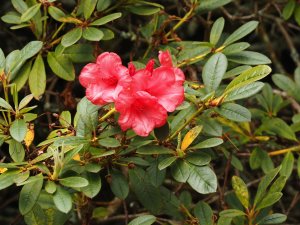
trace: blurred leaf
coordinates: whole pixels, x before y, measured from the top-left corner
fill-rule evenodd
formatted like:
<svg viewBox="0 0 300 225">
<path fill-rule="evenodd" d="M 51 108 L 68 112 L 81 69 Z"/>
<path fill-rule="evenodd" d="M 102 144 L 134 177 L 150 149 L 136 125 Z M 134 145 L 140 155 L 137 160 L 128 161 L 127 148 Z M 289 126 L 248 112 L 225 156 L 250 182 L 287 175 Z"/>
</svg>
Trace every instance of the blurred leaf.
<svg viewBox="0 0 300 225">
<path fill-rule="evenodd" d="M 59 116 L 59 121 L 62 126 L 68 128 L 70 126 L 71 126 L 72 121 L 70 120 L 72 120 L 71 113 L 68 111 L 63 111 Z"/>
<path fill-rule="evenodd" d="M 217 188 L 217 178 L 213 170 L 211 169 L 207 166 L 197 167 L 199 166 L 189 166 L 191 167 L 190 171 L 190 175 L 187 181 L 190 186 L 197 192 L 202 194 L 206 194 L 216 192 Z"/>
<path fill-rule="evenodd" d="M 154 223 L 155 223 L 156 219 L 157 218 L 151 215 L 142 215 L 144 216 L 140 216 L 132 220 L 128 225 L 150 225 Z"/>
<path fill-rule="evenodd" d="M 104 35 L 102 39 L 103 40 L 110 40 L 114 38 L 115 36 L 114 32 L 111 30 L 107 28 L 100 28 L 100 29 L 103 33 Z"/>
<path fill-rule="evenodd" d="M 296 21 L 299 26 L 300 26 L 300 7 L 299 3 L 296 7 L 294 14 L 295 21 Z"/>
<path fill-rule="evenodd" d="M 226 71 L 227 67 L 227 59 L 225 55 L 221 53 L 217 53 L 210 57 L 206 63 L 203 68 L 202 76 L 205 87 L 208 92 L 215 91 L 219 86 Z"/>
<path fill-rule="evenodd" d="M 28 8 L 27 4 L 22 0 L 11 0 L 11 2 L 13 6 L 18 12 L 22 14 L 26 12 Z"/>
<path fill-rule="evenodd" d="M 88 182 L 85 178 L 80 177 L 76 177 L 74 176 L 72 177 L 60 178 L 59 181 L 60 184 L 67 187 L 81 188 L 82 187 L 88 186 L 89 183 Z"/>
<path fill-rule="evenodd" d="M 258 222 L 258 225 L 277 224 L 279 224 L 285 222 L 287 218 L 287 216 L 283 214 L 277 213 L 273 213 L 275 214 L 268 215 L 266 216 Z"/>
<path fill-rule="evenodd" d="M 92 27 L 85 27 L 87 28 L 83 29 L 83 38 L 90 41 L 99 41 L 103 38 L 104 34 L 102 31 L 96 28 Z"/>
<path fill-rule="evenodd" d="M 296 5 L 296 1 L 294 0 L 289 0 L 287 4 L 284 7 L 282 13 L 282 17 L 286 20 L 288 20 L 292 15 L 294 11 Z"/>
<path fill-rule="evenodd" d="M 47 216 L 39 204 L 35 204 L 31 211 L 27 213 L 24 217 L 26 224 L 33 225 L 48 224 L 48 221 Z"/>
<path fill-rule="evenodd" d="M 10 127 L 9 131 L 10 131 L 11 136 L 17 141 L 20 142 L 24 140 L 26 134 L 27 128 L 27 126 L 24 120 L 20 119 L 18 119 L 14 121 Z"/>
<path fill-rule="evenodd" d="M 281 198 L 283 194 L 280 192 L 276 192 L 272 193 L 268 193 L 261 201 L 257 203 L 257 207 L 254 209 L 258 210 L 271 206 L 277 202 Z"/>
<path fill-rule="evenodd" d="M 32 67 L 31 71 L 29 75 L 29 85 L 31 93 L 33 94 L 36 99 L 40 99 L 38 98 L 43 94 L 44 94 L 46 87 L 46 75 L 44 63 L 43 59 L 41 55 L 38 55 Z"/>
<path fill-rule="evenodd" d="M 13 160 L 15 162 L 22 162 L 24 159 L 25 155 L 25 151 L 23 145 L 19 142 L 13 139 L 13 140 L 10 141 L 9 146 L 9 152 L 10 156 Z M 27 131 L 27 126 L 26 129 Z"/>
<path fill-rule="evenodd" d="M 224 210 L 219 213 L 220 216 L 222 217 L 233 218 L 239 216 L 243 216 L 247 215 L 242 211 L 237 209 L 226 209 L 228 210 Z"/>
<path fill-rule="evenodd" d="M 146 155 L 159 154 L 157 155 L 164 154 L 174 154 L 174 151 L 165 147 L 156 145 L 147 145 L 143 146 L 137 149 L 136 153 Z"/>
<path fill-rule="evenodd" d="M 272 79 L 276 86 L 288 93 L 288 94 L 292 96 L 296 96 L 298 95 L 298 91 L 297 87 L 295 83 L 292 79 L 287 76 L 280 74 L 274 74 L 272 77 Z"/>
<path fill-rule="evenodd" d="M 207 203 L 203 201 L 199 201 L 196 205 L 194 209 L 194 214 L 198 219 L 200 223 L 200 225 L 213 225 L 213 212 L 211 208 Z"/>
<path fill-rule="evenodd" d="M 60 186 L 57 186 L 57 189 L 53 196 L 53 199 L 54 203 L 58 210 L 64 213 L 68 213 L 72 208 L 72 198 L 69 192 L 64 189 Z"/>
<path fill-rule="evenodd" d="M 27 106 L 33 98 L 33 94 L 28 94 L 30 95 L 27 95 L 20 101 L 18 109 L 20 110 L 21 109 Z"/>
<path fill-rule="evenodd" d="M 233 176 L 232 179 L 232 186 L 236 195 L 242 204 L 247 210 L 249 206 L 249 193 L 246 185 L 242 179 L 241 178 L 237 176 Z"/>
<path fill-rule="evenodd" d="M 49 6 L 48 9 L 48 11 L 51 17 L 60 22 L 63 22 L 63 18 L 67 17 L 66 16 L 66 14 L 60 9 L 54 6 Z"/>
<path fill-rule="evenodd" d="M 54 181 L 48 180 L 45 185 L 45 191 L 49 193 L 50 194 L 52 194 L 56 191 L 57 187 L 57 185 L 53 182 Z"/>
<path fill-rule="evenodd" d="M 1 17 L 1 20 L 6 23 L 11 24 L 20 24 L 21 22 L 20 15 L 18 13 L 14 12 L 9 12 L 7 13 Z"/>
<path fill-rule="evenodd" d="M 159 170 L 158 167 L 160 160 L 161 162 L 160 158 L 156 158 L 151 162 L 149 167 L 146 170 L 147 176 L 151 184 L 157 187 L 161 186 L 164 181 L 166 177 L 166 170 Z"/>
<path fill-rule="evenodd" d="M 162 126 L 154 129 L 155 138 L 156 137 L 159 141 L 163 141 L 169 136 L 170 132 L 169 123 L 166 123 Z"/>
<path fill-rule="evenodd" d="M 79 28 L 74 28 L 74 29 L 66 33 L 63 37 L 61 41 L 61 43 L 64 47 L 68 47 L 74 44 L 81 38 L 82 34 L 82 28 L 81 28 L 77 27 Z"/>
<path fill-rule="evenodd" d="M 281 192 L 285 185 L 287 180 L 287 177 L 283 176 L 279 176 L 273 183 L 270 188 L 269 191 L 269 193 L 280 192 Z"/>
<path fill-rule="evenodd" d="M 101 18 L 96 20 L 89 24 L 91 26 L 100 26 L 112 21 L 121 17 L 122 15 L 122 13 L 113 13 L 111 14 L 110 14 Z"/>
<path fill-rule="evenodd" d="M 14 179 L 15 179 L 17 174 L 21 172 L 19 170 L 15 170 L 11 172 L 10 171 L 6 171 L 5 173 L 0 174 L 0 190 L 2 190 L 10 186 L 14 183 Z"/>
<path fill-rule="evenodd" d="M 250 111 L 246 108 L 240 105 L 233 103 L 224 103 L 226 104 L 222 104 L 220 108 L 217 112 L 224 117 L 230 120 L 240 122 L 246 122 L 251 121 L 251 115 Z"/>
<path fill-rule="evenodd" d="M 48 52 L 47 59 L 49 65 L 52 70 L 56 75 L 65 80 L 70 81 L 74 80 L 75 78 L 75 71 L 72 62 L 66 56 L 62 55 L 56 55 L 56 54 L 52 52 Z"/>
<path fill-rule="evenodd" d="M 114 170 L 113 170 L 111 174 L 111 182 L 109 183 L 112 191 L 116 197 L 117 197 L 124 200 L 127 196 L 129 193 L 129 186 L 127 181 L 125 177 L 120 171 Z"/>
<path fill-rule="evenodd" d="M 214 23 L 211 29 L 210 36 L 210 38 L 209 39 L 211 44 L 216 45 L 218 42 L 222 34 L 222 33 L 224 26 L 225 21 L 223 17 L 221 17 L 217 19 Z M 200 6 L 202 4 L 201 2 Z"/>
<path fill-rule="evenodd" d="M 234 53 L 233 53 L 227 56 L 228 60 L 229 61 L 241 64 L 253 65 L 270 64 L 271 62 L 271 60 L 266 56 L 260 53 L 251 51 L 240 51 L 242 52 Z"/>
<path fill-rule="evenodd" d="M 159 12 L 161 9 L 157 7 L 152 6 L 140 5 L 132 5 L 127 7 L 127 10 L 132 13 L 143 16 L 149 16 Z"/>
<path fill-rule="evenodd" d="M 20 193 L 19 202 L 19 209 L 21 214 L 24 215 L 31 211 L 37 201 L 43 185 L 43 178 L 42 174 L 41 174 L 34 176 L 39 179 L 37 179 L 33 182 L 25 184 L 22 189 Z"/>
<path fill-rule="evenodd" d="M 199 143 L 195 145 L 190 147 L 190 149 L 201 149 L 214 147 L 219 145 L 223 143 L 223 140 L 220 138 L 208 138 L 210 139 L 206 139 L 206 140 Z"/>
<path fill-rule="evenodd" d="M 21 18 L 21 22 L 25 22 L 33 18 L 38 12 L 42 4 L 41 3 L 37 3 L 39 4 L 36 4 L 27 9 L 23 14 L 22 12 Z"/>
<path fill-rule="evenodd" d="M 97 5 L 96 8 L 97 6 L 97 11 L 103 11 L 109 7 L 112 3 L 111 0 L 99 0 L 97 1 Z"/>
<path fill-rule="evenodd" d="M 112 147 L 117 147 L 121 146 L 119 141 L 114 138 L 109 138 L 109 137 L 108 138 L 100 139 L 98 142 L 101 146 L 108 147 L 114 148 Z"/>
<path fill-rule="evenodd" d="M 236 41 L 239 40 L 244 37 L 250 33 L 254 30 L 255 30 L 258 24 L 258 22 L 256 21 L 251 21 L 249 22 L 248 22 L 243 25 L 236 30 L 227 38 L 223 44 L 223 45 L 227 46 Z"/>
<path fill-rule="evenodd" d="M 281 164 L 282 167 L 279 173 L 280 173 L 281 176 L 286 176 L 284 177 L 288 178 L 290 177 L 294 167 L 294 156 L 292 152 L 287 152 L 289 153 L 286 153 L 283 160 Z"/>
<path fill-rule="evenodd" d="M 198 136 L 201 132 L 203 128 L 203 126 L 199 125 L 194 127 L 190 130 L 187 133 L 183 139 L 181 145 L 181 150 L 185 151 L 192 143 Z"/>
<path fill-rule="evenodd" d="M 86 20 L 89 19 L 96 7 L 97 3 L 97 1 L 95 0 L 82 0 L 83 2 L 83 7 L 84 7 L 83 9 L 84 17 Z"/>
<path fill-rule="evenodd" d="M 15 77 L 11 82 L 16 84 L 17 91 L 20 91 L 24 86 L 26 83 L 29 77 L 30 71 L 31 73 L 32 61 L 29 61 L 25 63 L 18 72 Z"/>
<path fill-rule="evenodd" d="M 12 106 L 5 100 L 4 99 L 0 97 L 0 107 L 1 107 L 8 110 L 13 110 Z"/>
<path fill-rule="evenodd" d="M 196 10 L 197 10 L 197 12 L 211 11 L 212 10 L 218 8 L 231 2 L 233 1 L 231 0 L 201 0 L 201 4 L 199 4 L 199 5 Z"/>
<path fill-rule="evenodd" d="M 5 65 L 5 59 L 6 61 L 5 56 L 1 48 L 0 49 L 0 70 L 3 69 L 4 69 Z"/>
</svg>

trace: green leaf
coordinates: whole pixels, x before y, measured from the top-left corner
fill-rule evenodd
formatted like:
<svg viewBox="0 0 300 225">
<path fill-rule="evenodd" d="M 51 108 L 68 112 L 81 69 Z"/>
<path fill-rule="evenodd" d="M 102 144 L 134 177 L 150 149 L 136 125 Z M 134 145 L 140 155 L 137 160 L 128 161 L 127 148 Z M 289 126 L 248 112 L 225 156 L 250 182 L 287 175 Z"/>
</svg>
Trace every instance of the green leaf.
<svg viewBox="0 0 300 225">
<path fill-rule="evenodd" d="M 279 173 L 280 173 L 281 176 L 286 176 L 284 177 L 288 178 L 290 177 L 293 170 L 294 164 L 294 156 L 292 152 L 287 152 L 289 153 L 286 153 L 284 158 L 281 164 L 282 167 Z"/>
<path fill-rule="evenodd" d="M 7 13 L 3 16 L 1 18 L 2 21 L 9 24 L 19 24 L 21 23 L 20 16 L 18 13 L 14 12 L 9 12 Z"/>
<path fill-rule="evenodd" d="M 196 205 L 194 209 L 194 214 L 198 219 L 200 221 L 200 225 L 213 225 L 213 212 L 211 208 L 207 203 L 203 201 L 199 201 Z"/>
<path fill-rule="evenodd" d="M 33 98 L 33 94 L 30 94 L 26 96 L 20 101 L 18 109 L 20 110 L 21 109 L 27 106 L 29 103 Z"/>
<path fill-rule="evenodd" d="M 169 157 L 163 160 L 159 163 L 158 168 L 160 170 L 162 170 L 168 167 L 175 161 L 176 161 L 177 157 L 176 156 L 173 156 Z"/>
<path fill-rule="evenodd" d="M 76 28 L 75 28 L 64 35 L 61 41 L 61 43 L 64 47 L 68 47 L 74 44 L 81 38 L 82 34 L 82 28 L 78 28 L 80 27 Z"/>
<path fill-rule="evenodd" d="M 228 210 L 224 210 L 219 213 L 220 216 L 222 217 L 233 218 L 239 216 L 243 216 L 247 215 L 242 211 L 237 209 L 226 209 Z"/>
<path fill-rule="evenodd" d="M 241 178 L 237 176 L 233 176 L 232 179 L 232 186 L 236 195 L 242 204 L 247 210 L 249 206 L 249 193 L 247 187 L 247 186 Z"/>
<path fill-rule="evenodd" d="M 131 221 L 128 225 L 149 225 L 153 224 L 156 220 L 156 217 L 152 215 L 142 215 L 144 216 L 140 216 Z"/>
<path fill-rule="evenodd" d="M 255 30 L 258 24 L 258 22 L 256 21 L 250 21 L 240 27 L 236 30 L 227 38 L 223 44 L 223 45 L 227 46 L 232 43 L 244 37 L 250 33 L 254 30 Z"/>
<path fill-rule="evenodd" d="M 201 0 L 201 2 L 197 8 L 197 12 L 203 12 L 212 11 L 212 10 L 220 7 L 229 3 L 233 1 L 234 0 Z"/>
<path fill-rule="evenodd" d="M 166 123 L 162 126 L 154 129 L 154 134 L 157 140 L 162 141 L 166 140 L 167 138 L 170 134 L 170 130 L 169 123 Z"/>
<path fill-rule="evenodd" d="M 264 176 L 259 184 L 258 188 L 254 201 L 254 205 L 257 205 L 262 199 L 265 195 L 267 188 L 274 179 L 275 177 L 279 172 L 281 168 L 281 166 L 278 167 L 272 170 Z"/>
<path fill-rule="evenodd" d="M 86 20 L 90 18 L 92 14 L 96 7 L 97 3 L 97 1 L 95 0 L 83 0 L 83 8 L 84 6 L 83 11 L 84 17 Z"/>
<path fill-rule="evenodd" d="M 71 126 L 72 121 L 70 120 L 72 120 L 71 113 L 68 111 L 63 111 L 59 116 L 59 121 L 62 126 L 68 128 L 70 126 Z"/>
<path fill-rule="evenodd" d="M 14 179 L 15 179 L 17 174 L 21 172 L 19 170 L 15 171 L 17 170 L 10 172 L 11 171 L 6 171 L 6 172 L 0 175 L 0 190 L 2 190 L 10 186 L 14 183 Z"/>
<path fill-rule="evenodd" d="M 57 188 L 57 185 L 52 181 L 48 180 L 45 185 L 45 191 L 49 193 L 50 194 L 56 193 L 55 192 Z"/>
<path fill-rule="evenodd" d="M 210 139 L 206 139 L 206 140 L 199 143 L 195 145 L 190 147 L 190 149 L 202 149 L 214 147 L 219 145 L 223 143 L 223 140 L 220 138 L 208 138 Z"/>
<path fill-rule="evenodd" d="M 25 22 L 33 18 L 38 12 L 39 11 L 42 4 L 41 3 L 37 3 L 39 4 L 36 4 L 27 9 L 23 14 L 22 12 L 21 18 L 21 22 Z"/>
<path fill-rule="evenodd" d="M 296 7 L 294 14 L 295 21 L 296 21 L 299 26 L 300 26 L 300 7 L 299 3 Z"/>
<path fill-rule="evenodd" d="M 3 69 L 4 69 L 5 65 L 5 59 L 6 61 L 5 56 L 1 48 L 0 49 L 0 70 Z"/>
<path fill-rule="evenodd" d="M 296 96 L 298 95 L 298 89 L 295 83 L 292 79 L 287 76 L 280 74 L 274 74 L 272 77 L 272 79 L 276 86 L 277 86 L 281 89 L 288 93 L 289 95 Z"/>
<path fill-rule="evenodd" d="M 71 211 L 72 207 L 72 198 L 69 192 L 64 189 L 60 186 L 57 186 L 57 189 L 53 196 L 53 199 L 54 203 L 58 210 L 64 213 L 67 213 Z"/>
<path fill-rule="evenodd" d="M 32 41 L 27 44 L 27 45 L 22 48 L 20 53 L 21 53 L 22 60 L 26 60 L 32 57 L 38 53 L 42 48 L 43 46 L 43 42 L 41 41 Z"/>
<path fill-rule="evenodd" d="M 111 1 L 113 0 L 98 0 L 97 5 L 97 11 L 103 11 L 109 7 L 112 3 Z"/>
<path fill-rule="evenodd" d="M 127 196 L 129 193 L 129 186 L 127 181 L 125 177 L 120 171 L 114 170 L 113 170 L 111 174 L 111 182 L 109 183 L 112 191 L 115 196 L 119 198 L 124 200 Z"/>
<path fill-rule="evenodd" d="M 5 100 L 4 99 L 0 97 L 0 107 L 1 107 L 8 110 L 13 110 L 12 106 Z"/>
<path fill-rule="evenodd" d="M 289 0 L 287 4 L 284 7 L 282 13 L 282 17 L 286 20 L 288 20 L 292 15 L 294 11 L 296 5 L 296 1 L 294 0 Z"/>
<path fill-rule="evenodd" d="M 216 53 L 210 57 L 206 63 L 203 68 L 202 76 L 205 87 L 208 92 L 210 92 L 216 90 L 219 86 L 226 71 L 227 67 L 227 59 L 225 55 L 221 53 Z"/>
<path fill-rule="evenodd" d="M 235 43 L 228 46 L 223 49 L 222 52 L 223 54 L 228 55 L 240 52 L 248 48 L 249 46 L 250 48 L 250 44 L 246 42 L 237 42 L 239 43 Z"/>
<path fill-rule="evenodd" d="M 43 94 L 44 94 L 46 87 L 46 75 L 44 63 L 43 59 L 41 55 L 38 55 L 34 63 L 30 73 L 29 76 L 29 85 L 31 93 L 33 94 L 36 99 L 40 99 L 38 98 Z"/>
<path fill-rule="evenodd" d="M 216 45 L 218 42 L 222 34 L 222 33 L 224 26 L 225 21 L 223 17 L 219 18 L 214 22 L 214 23 L 211 29 L 210 36 L 210 38 L 209 39 L 211 44 Z"/>
<path fill-rule="evenodd" d="M 89 184 L 87 186 L 83 187 L 80 189 L 87 197 L 92 198 L 94 197 L 100 192 L 102 184 L 101 182 L 101 178 L 99 174 L 97 173 L 93 173 L 86 172 L 82 174 L 82 177 L 86 179 L 87 180 Z"/>
<path fill-rule="evenodd" d="M 137 149 L 136 153 L 145 155 L 160 154 L 158 155 L 163 154 L 174 154 L 174 151 L 165 147 L 156 145 L 145 145 L 147 146 L 143 146 Z"/>
<path fill-rule="evenodd" d="M 13 6 L 19 13 L 23 14 L 28 8 L 27 4 L 22 0 L 11 0 L 11 2 Z"/>
<path fill-rule="evenodd" d="M 54 6 L 49 6 L 48 9 L 48 13 L 49 13 L 51 17 L 60 22 L 64 22 L 63 19 L 63 18 L 67 17 L 65 13 L 60 9 Z"/>
<path fill-rule="evenodd" d="M 26 83 L 29 77 L 29 75 L 31 71 L 32 61 L 29 61 L 25 63 L 17 73 L 15 77 L 11 82 L 16 84 L 17 91 L 20 91 L 24 86 Z"/>
<path fill-rule="evenodd" d="M 216 192 L 217 188 L 217 178 L 215 174 L 212 169 L 207 166 L 199 167 L 193 166 L 189 166 L 191 167 L 190 171 L 190 175 L 187 181 L 191 187 L 199 193 L 204 194 L 212 193 Z"/>
<path fill-rule="evenodd" d="M 62 55 L 57 55 L 54 53 L 53 52 L 49 52 L 47 56 L 47 60 L 50 67 L 55 74 L 61 78 L 68 81 L 71 81 L 75 79 L 75 70 L 71 61 L 66 56 Z"/>
<path fill-rule="evenodd" d="M 254 67 L 247 70 L 242 73 L 237 77 L 230 82 L 226 88 L 224 92 L 224 95 L 229 93 L 230 92 L 247 85 L 261 79 L 265 77 L 271 72 L 271 68 L 268 66 L 264 65 L 261 65 Z"/>
<path fill-rule="evenodd" d="M 116 19 L 120 18 L 122 15 L 122 13 L 113 13 L 96 20 L 89 24 L 91 26 L 98 26 L 103 25 Z"/>
<path fill-rule="evenodd" d="M 36 203 L 40 194 L 43 184 L 43 178 L 42 174 L 40 174 L 35 177 L 38 178 L 38 179 L 33 182 L 28 183 L 24 185 L 20 193 L 19 202 L 19 210 L 22 215 L 24 215 L 31 211 L 34 206 Z"/>
<path fill-rule="evenodd" d="M 113 31 L 107 28 L 102 28 L 100 29 L 104 34 L 104 38 L 103 36 L 102 40 L 109 40 L 113 39 L 115 35 Z"/>
<path fill-rule="evenodd" d="M 27 126 L 24 120 L 20 119 L 18 119 L 14 121 L 13 122 L 9 129 L 10 133 L 10 134 L 16 141 L 20 142 L 24 140 L 27 130 Z"/>
<path fill-rule="evenodd" d="M 230 92 L 229 93 L 225 98 L 226 99 L 222 102 L 225 102 L 237 100 L 247 98 L 257 93 L 264 87 L 264 83 L 262 82 L 254 82 L 236 89 Z"/>
<path fill-rule="evenodd" d="M 231 225 L 232 219 L 233 218 L 225 217 L 219 217 L 217 225 Z"/>
<path fill-rule="evenodd" d="M 76 44 L 69 47 L 64 50 L 63 55 L 64 55 L 70 58 L 71 61 L 77 63 L 90 62 L 95 60 L 95 56 L 94 58 L 93 53 L 94 50 L 92 45 L 90 44 Z"/>
<path fill-rule="evenodd" d="M 150 166 L 146 169 L 146 173 L 149 180 L 151 184 L 155 186 L 156 187 L 158 187 L 162 185 L 165 179 L 166 175 L 166 170 L 159 170 L 158 167 L 159 163 L 161 160 L 161 158 L 157 158 L 152 161 L 151 160 Z"/>
<path fill-rule="evenodd" d="M 47 224 L 48 220 L 47 216 L 44 211 L 39 204 L 35 204 L 31 211 L 24 216 L 24 221 L 25 219 L 26 224 L 33 225 Z"/>
<path fill-rule="evenodd" d="M 83 38 L 90 41 L 99 41 L 103 38 L 104 34 L 102 31 L 96 28 L 92 27 L 86 27 L 83 31 Z"/>
<path fill-rule="evenodd" d="M 273 213 L 275 214 L 268 215 L 266 216 L 258 222 L 258 225 L 262 225 L 275 224 L 279 224 L 285 222 L 287 218 L 287 216 L 283 214 L 277 213 Z"/>
<path fill-rule="evenodd" d="M 59 183 L 64 186 L 68 187 L 79 188 L 87 186 L 89 184 L 87 180 L 84 178 L 80 177 L 77 177 L 73 176 L 75 177 L 71 177 L 63 178 L 59 179 Z"/>
<path fill-rule="evenodd" d="M 283 194 L 280 192 L 276 192 L 272 193 L 268 193 L 266 197 L 265 197 L 259 202 L 258 203 L 256 209 L 257 210 L 258 210 L 271 206 L 277 202 L 281 198 Z"/>
<path fill-rule="evenodd" d="M 203 128 L 203 126 L 201 125 L 199 125 L 194 127 L 190 130 L 189 130 L 183 139 L 181 145 L 181 150 L 184 151 L 187 149 L 198 136 L 201 132 Z"/>
<path fill-rule="evenodd" d="M 97 142 L 102 146 L 106 147 L 110 147 L 112 148 L 121 146 L 119 141 L 114 138 L 112 138 L 108 137 L 108 138 L 101 139 Z"/>
<path fill-rule="evenodd" d="M 240 105 L 233 103 L 224 103 L 218 111 L 219 114 L 228 119 L 233 121 L 242 122 L 247 122 L 251 121 L 251 115 L 250 111 L 246 108 Z"/>
<path fill-rule="evenodd" d="M 191 168 L 190 164 L 188 164 L 185 160 L 179 159 L 172 164 L 171 168 L 171 172 L 174 179 L 179 182 L 185 183 L 188 179 L 191 173 Z"/>
<path fill-rule="evenodd" d="M 278 177 L 275 181 L 274 181 L 269 190 L 269 193 L 277 192 L 281 192 L 285 185 L 287 180 L 287 177 L 283 176 Z"/>
<path fill-rule="evenodd" d="M 143 16 L 149 16 L 159 12 L 161 9 L 157 7 L 152 6 L 140 5 L 132 5 L 127 7 L 128 11 L 135 14 Z"/>
<path fill-rule="evenodd" d="M 247 70 L 252 68 L 253 67 L 246 65 L 242 65 L 244 66 L 239 66 L 232 69 L 228 71 L 227 71 L 223 77 L 223 79 L 230 78 L 240 74 Z"/>
<path fill-rule="evenodd" d="M 266 56 L 260 53 L 251 51 L 240 51 L 242 52 L 234 53 L 233 53 L 227 56 L 229 62 L 230 61 L 236 63 L 249 65 L 253 65 L 270 64 L 271 62 L 271 60 Z"/>
<path fill-rule="evenodd" d="M 14 139 L 10 141 L 9 146 L 9 153 L 14 162 L 22 162 L 24 160 L 25 154 L 24 148 L 22 144 Z M 26 129 L 27 131 L 27 128 Z"/>
<path fill-rule="evenodd" d="M 187 155 L 185 159 L 190 163 L 197 166 L 203 166 L 209 164 L 210 160 L 211 162 L 211 157 L 210 155 L 203 152 L 192 152 Z"/>
</svg>

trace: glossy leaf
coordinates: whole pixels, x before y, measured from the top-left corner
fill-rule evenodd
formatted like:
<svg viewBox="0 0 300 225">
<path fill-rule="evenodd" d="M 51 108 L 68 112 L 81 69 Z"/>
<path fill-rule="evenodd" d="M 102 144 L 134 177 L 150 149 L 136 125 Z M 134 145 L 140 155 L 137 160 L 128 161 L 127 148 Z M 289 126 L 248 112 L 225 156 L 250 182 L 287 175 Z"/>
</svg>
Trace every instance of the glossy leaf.
<svg viewBox="0 0 300 225">
<path fill-rule="evenodd" d="M 210 92 L 216 90 L 219 86 L 225 73 L 227 69 L 227 59 L 225 55 L 221 53 L 216 53 L 208 59 L 203 69 L 202 76 L 205 87 L 208 92 Z"/>
<path fill-rule="evenodd" d="M 199 166 L 203 166 L 209 164 L 210 160 L 211 162 L 211 157 L 210 155 L 203 152 L 191 152 L 193 153 L 189 153 L 185 158 L 188 162 L 194 165 Z"/>
<path fill-rule="evenodd" d="M 170 166 L 171 164 L 172 166 L 172 163 L 176 161 L 177 157 L 176 156 L 172 156 L 170 157 L 169 157 L 165 159 L 160 162 L 159 161 L 158 168 L 160 170 L 162 170 Z"/>
<path fill-rule="evenodd" d="M 246 42 L 237 42 L 239 43 L 235 43 L 228 46 L 222 50 L 222 53 L 226 55 L 228 55 L 240 52 L 248 48 L 249 46 L 250 48 L 250 44 Z"/>
<path fill-rule="evenodd" d="M 49 6 L 48 9 L 48 11 L 51 17 L 58 21 L 63 22 L 63 18 L 67 17 L 66 16 L 66 14 L 60 9 L 54 6 Z"/>
<path fill-rule="evenodd" d="M 43 42 L 41 41 L 32 41 L 30 42 L 22 48 L 20 53 L 23 61 L 24 60 L 25 60 L 30 58 L 37 54 L 42 48 L 43 46 Z"/>
<path fill-rule="evenodd" d="M 89 19 L 96 7 L 97 3 L 97 1 L 93 0 L 83 0 L 83 11 L 84 17 L 86 20 Z"/>
<path fill-rule="evenodd" d="M 92 198 L 96 196 L 100 191 L 102 186 L 101 179 L 100 175 L 98 174 L 91 173 L 87 172 L 85 172 L 82 177 L 86 179 L 88 181 L 88 185 L 80 189 L 87 197 Z"/>
<path fill-rule="evenodd" d="M 270 193 L 263 198 L 260 202 L 258 202 L 256 209 L 257 210 L 259 210 L 270 206 L 276 203 L 281 198 L 283 194 L 280 192 L 273 192 L 275 193 Z"/>
<path fill-rule="evenodd" d="M 225 98 L 224 102 L 232 101 L 242 99 L 247 98 L 257 93 L 264 87 L 264 83 L 262 82 L 254 82 L 236 89 L 230 92 L 229 93 Z"/>
<path fill-rule="evenodd" d="M 222 217 L 233 218 L 239 216 L 244 216 L 246 215 L 243 211 L 235 209 L 226 209 L 228 210 L 224 210 L 219 213 L 220 216 Z"/>
</svg>

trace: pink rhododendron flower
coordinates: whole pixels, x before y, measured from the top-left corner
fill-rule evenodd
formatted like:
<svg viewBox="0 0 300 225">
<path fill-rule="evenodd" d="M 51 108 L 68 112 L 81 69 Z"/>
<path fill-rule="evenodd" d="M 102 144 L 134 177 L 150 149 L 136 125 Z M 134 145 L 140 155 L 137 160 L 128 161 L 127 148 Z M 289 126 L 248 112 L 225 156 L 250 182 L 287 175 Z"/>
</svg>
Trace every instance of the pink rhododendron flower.
<svg viewBox="0 0 300 225">
<path fill-rule="evenodd" d="M 102 105 L 109 102 L 114 102 L 123 88 L 129 85 L 131 79 L 129 75 L 128 70 L 125 66 L 123 66 L 120 58 L 117 54 L 113 53 L 105 52 L 98 56 L 96 63 L 90 63 L 85 66 L 80 73 L 79 80 L 82 86 L 86 87 L 86 97 L 93 103 L 97 105 Z"/>
<path fill-rule="evenodd" d="M 170 54 L 167 52 L 160 52 L 160 61 L 163 65 L 153 70 L 154 61 L 150 60 L 145 69 L 143 69 L 136 71 L 133 64 L 129 64 L 129 72 L 132 77 L 131 85 L 126 89 L 120 92 L 120 94 L 115 103 L 116 109 L 120 112 L 119 123 L 122 129 L 125 130 L 131 127 L 139 136 L 147 136 L 156 127 L 160 127 L 166 123 L 167 116 L 167 112 L 171 112 L 184 101 L 184 90 L 182 85 L 184 80 L 184 76 L 181 70 L 173 67 Z"/>
</svg>

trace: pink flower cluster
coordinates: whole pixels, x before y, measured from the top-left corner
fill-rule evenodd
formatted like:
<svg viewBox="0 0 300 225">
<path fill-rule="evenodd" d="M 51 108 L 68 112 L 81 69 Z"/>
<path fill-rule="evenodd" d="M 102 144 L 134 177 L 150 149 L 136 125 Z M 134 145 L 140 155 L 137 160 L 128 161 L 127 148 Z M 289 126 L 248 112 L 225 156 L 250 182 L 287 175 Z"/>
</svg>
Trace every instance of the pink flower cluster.
<svg viewBox="0 0 300 225">
<path fill-rule="evenodd" d="M 96 63 L 90 63 L 84 66 L 79 77 L 79 81 L 86 89 L 86 97 L 94 104 L 99 105 L 103 105 L 114 101 L 116 110 L 120 113 L 118 122 L 123 131 L 132 128 L 139 136 L 147 136 L 156 127 L 160 127 L 166 123 L 167 116 L 167 112 L 171 112 L 184 101 L 184 94 L 183 83 L 185 78 L 183 73 L 180 69 L 173 66 L 170 52 L 166 51 L 164 52 L 159 52 L 159 60 L 161 65 L 154 69 L 154 61 L 150 60 L 144 69 L 137 70 L 133 64 L 130 62 L 128 68 L 122 65 L 120 57 L 114 53 L 105 52 L 98 56 Z"/>
</svg>

